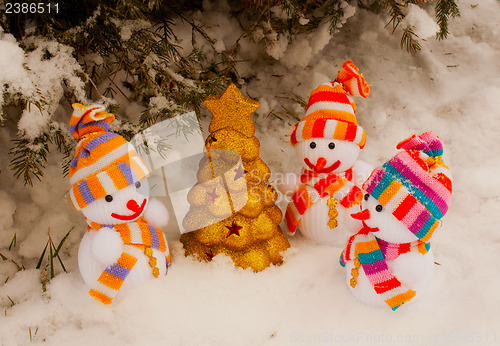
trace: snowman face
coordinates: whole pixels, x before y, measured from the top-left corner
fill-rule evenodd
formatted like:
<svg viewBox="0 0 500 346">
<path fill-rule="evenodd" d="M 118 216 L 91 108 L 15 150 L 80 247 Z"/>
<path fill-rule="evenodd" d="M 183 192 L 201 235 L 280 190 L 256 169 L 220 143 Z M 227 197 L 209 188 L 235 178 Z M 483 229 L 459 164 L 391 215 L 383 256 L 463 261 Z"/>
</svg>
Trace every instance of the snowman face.
<svg viewBox="0 0 500 346">
<path fill-rule="evenodd" d="M 419 239 L 388 210 L 383 207 L 375 198 L 368 194 L 365 194 L 362 203 L 362 209 L 364 213 L 366 213 L 364 222 L 368 227 L 378 229 L 373 231 L 376 237 L 391 243 L 406 243 L 418 240 Z"/>
<path fill-rule="evenodd" d="M 315 171 L 319 173 L 340 173 L 345 171 L 353 166 L 358 157 L 360 149 L 358 145 L 354 143 L 342 140 L 321 138 L 312 138 L 314 139 L 303 140 L 295 145 L 296 153 L 303 166 L 305 169 Z"/>
<path fill-rule="evenodd" d="M 124 223 L 137 220 L 143 213 L 148 202 L 149 198 L 149 184 L 147 179 L 145 178 L 112 194 L 91 203 L 81 210 L 87 219 L 100 224 L 109 225 Z"/>
</svg>

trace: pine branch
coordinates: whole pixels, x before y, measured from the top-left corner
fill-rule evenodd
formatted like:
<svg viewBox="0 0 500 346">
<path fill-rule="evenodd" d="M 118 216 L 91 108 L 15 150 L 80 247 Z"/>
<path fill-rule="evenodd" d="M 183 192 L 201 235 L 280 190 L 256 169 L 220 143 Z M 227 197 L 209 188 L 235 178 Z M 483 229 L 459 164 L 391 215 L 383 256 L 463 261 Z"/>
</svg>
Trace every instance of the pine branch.
<svg viewBox="0 0 500 346">
<path fill-rule="evenodd" d="M 440 30 L 436 35 L 437 39 L 441 40 L 447 38 L 448 34 L 449 34 L 448 21 L 450 17 L 453 18 L 460 16 L 458 5 L 456 4 L 455 0 L 440 0 L 436 3 L 435 10 L 436 14 L 435 15 L 436 21 L 440 29 Z"/>
<path fill-rule="evenodd" d="M 406 48 L 408 53 L 413 54 L 421 50 L 421 46 L 418 40 L 418 35 L 415 34 L 412 26 L 408 25 L 407 27 L 403 29 L 400 45 L 401 48 L 405 47 Z"/>
<path fill-rule="evenodd" d="M 9 151 L 9 155 L 13 156 L 10 165 L 9 165 L 13 171 L 16 179 L 22 177 L 24 185 L 33 185 L 32 176 L 40 180 L 43 175 L 43 170 L 47 161 L 48 145 L 48 136 L 44 134 L 31 141 L 21 137 L 13 140 L 15 144 L 13 148 Z"/>
<path fill-rule="evenodd" d="M 391 18 L 388 24 L 386 25 L 392 24 L 392 32 L 394 33 L 398 26 L 405 16 L 403 9 L 406 4 L 405 3 L 401 3 L 397 0 L 384 0 L 384 8 L 388 8 L 389 14 Z"/>
<path fill-rule="evenodd" d="M 342 6 L 343 4 L 342 0 L 328 0 L 323 7 L 323 11 L 326 18 L 330 23 L 329 27 L 330 33 L 334 33 L 336 30 L 340 28 L 344 14 L 344 10 Z"/>
</svg>

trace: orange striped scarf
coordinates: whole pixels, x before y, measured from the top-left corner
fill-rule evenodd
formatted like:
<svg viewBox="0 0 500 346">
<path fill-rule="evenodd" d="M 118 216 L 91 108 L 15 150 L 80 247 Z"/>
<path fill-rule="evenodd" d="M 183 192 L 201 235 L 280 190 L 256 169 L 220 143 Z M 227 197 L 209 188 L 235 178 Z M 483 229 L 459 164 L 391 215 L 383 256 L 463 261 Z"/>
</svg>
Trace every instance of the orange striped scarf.
<svg viewBox="0 0 500 346">
<path fill-rule="evenodd" d="M 344 176 L 340 176 L 332 173 L 324 178 L 319 178 L 319 174 L 315 172 L 307 170 L 300 177 L 301 181 L 304 185 L 293 194 L 292 200 L 288 205 L 285 214 L 285 222 L 290 233 L 294 234 L 301 218 L 304 214 L 311 206 L 322 198 L 328 196 L 332 196 L 336 198 L 343 207 L 348 208 L 356 204 L 360 204 L 363 196 L 363 191 L 352 183 L 352 168 L 344 172 Z"/>
<path fill-rule="evenodd" d="M 141 254 L 145 254 L 151 258 L 152 248 L 157 249 L 162 252 L 166 252 L 167 248 L 166 241 L 162 231 L 150 225 L 141 217 L 133 222 L 111 225 L 103 225 L 90 221 L 88 230 L 94 229 L 98 231 L 104 227 L 110 227 L 118 232 L 124 244 L 122 249 L 122 253 L 116 262 L 105 269 L 98 278 L 96 286 L 90 289 L 89 294 L 97 300 L 105 304 L 110 304 L 118 292 L 127 276 L 133 268 Z M 170 260 L 170 256 L 167 252 L 166 257 L 168 267 Z"/>
</svg>

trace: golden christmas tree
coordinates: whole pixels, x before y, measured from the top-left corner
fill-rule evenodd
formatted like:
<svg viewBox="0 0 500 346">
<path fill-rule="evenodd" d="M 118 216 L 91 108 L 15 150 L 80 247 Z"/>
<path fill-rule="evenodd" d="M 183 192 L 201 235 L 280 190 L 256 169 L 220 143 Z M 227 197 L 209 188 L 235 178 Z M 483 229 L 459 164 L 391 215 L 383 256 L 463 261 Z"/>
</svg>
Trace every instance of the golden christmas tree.
<svg viewBox="0 0 500 346">
<path fill-rule="evenodd" d="M 269 183 L 270 169 L 259 157 L 260 144 L 255 135 L 255 127 L 251 115 L 260 105 L 257 101 L 244 97 L 233 83 L 222 95 L 211 97 L 204 102 L 213 115 L 209 128 L 210 134 L 205 142 L 206 155 L 200 162 L 197 176 L 198 182 L 188 193 L 190 208 L 183 221 L 183 227 L 190 232 L 182 234 L 180 240 L 183 243 L 186 255 L 192 255 L 201 260 L 209 261 L 215 256 L 222 253 L 231 257 L 236 266 L 244 268 L 250 267 L 255 271 L 261 271 L 271 264 L 282 264 L 281 252 L 289 248 L 289 242 L 283 234 L 279 225 L 282 218 L 282 211 L 276 206 L 277 192 Z"/>
</svg>

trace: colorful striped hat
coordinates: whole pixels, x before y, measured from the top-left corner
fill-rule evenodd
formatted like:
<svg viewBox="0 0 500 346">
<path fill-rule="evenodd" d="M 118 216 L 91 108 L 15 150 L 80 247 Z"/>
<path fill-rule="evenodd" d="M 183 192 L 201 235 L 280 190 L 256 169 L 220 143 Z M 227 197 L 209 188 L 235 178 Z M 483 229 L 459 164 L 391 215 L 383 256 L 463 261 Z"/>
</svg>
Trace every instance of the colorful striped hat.
<svg viewBox="0 0 500 346">
<path fill-rule="evenodd" d="M 433 132 L 426 132 L 418 136 L 414 135 L 398 144 L 396 149 L 403 149 L 394 157 L 380 167 L 375 169 L 363 185 L 363 189 L 377 200 L 382 206 L 388 210 L 414 234 L 424 242 L 428 241 L 438 227 L 441 219 L 447 211 L 451 199 L 452 183 L 449 169 L 441 159 L 443 148 L 441 141 Z"/>
<path fill-rule="evenodd" d="M 291 138 L 291 144 L 295 145 L 300 141 L 313 138 L 328 138 L 344 140 L 356 143 L 363 149 L 366 141 L 366 134 L 362 127 L 358 126 L 355 115 L 356 111 L 356 105 L 349 95 L 356 96 L 368 97 L 370 89 L 363 76 L 358 72 L 358 68 L 350 60 L 343 63 L 343 69 L 339 71 L 335 81 L 323 84 L 311 92 L 306 112 L 304 117 L 300 122 L 295 125 Z"/>
<path fill-rule="evenodd" d="M 92 202 L 102 198 L 128 186 L 145 177 L 149 176 L 150 172 L 144 163 L 137 155 L 133 146 L 121 136 L 115 133 L 109 132 L 110 124 L 115 118 L 113 114 L 107 113 L 102 106 L 96 105 L 88 107 L 80 104 L 72 104 L 74 110 L 70 121 L 69 132 L 78 140 L 75 155 L 70 164 L 69 175 L 71 187 L 70 192 L 70 198 L 75 209 L 80 210 Z"/>
</svg>

